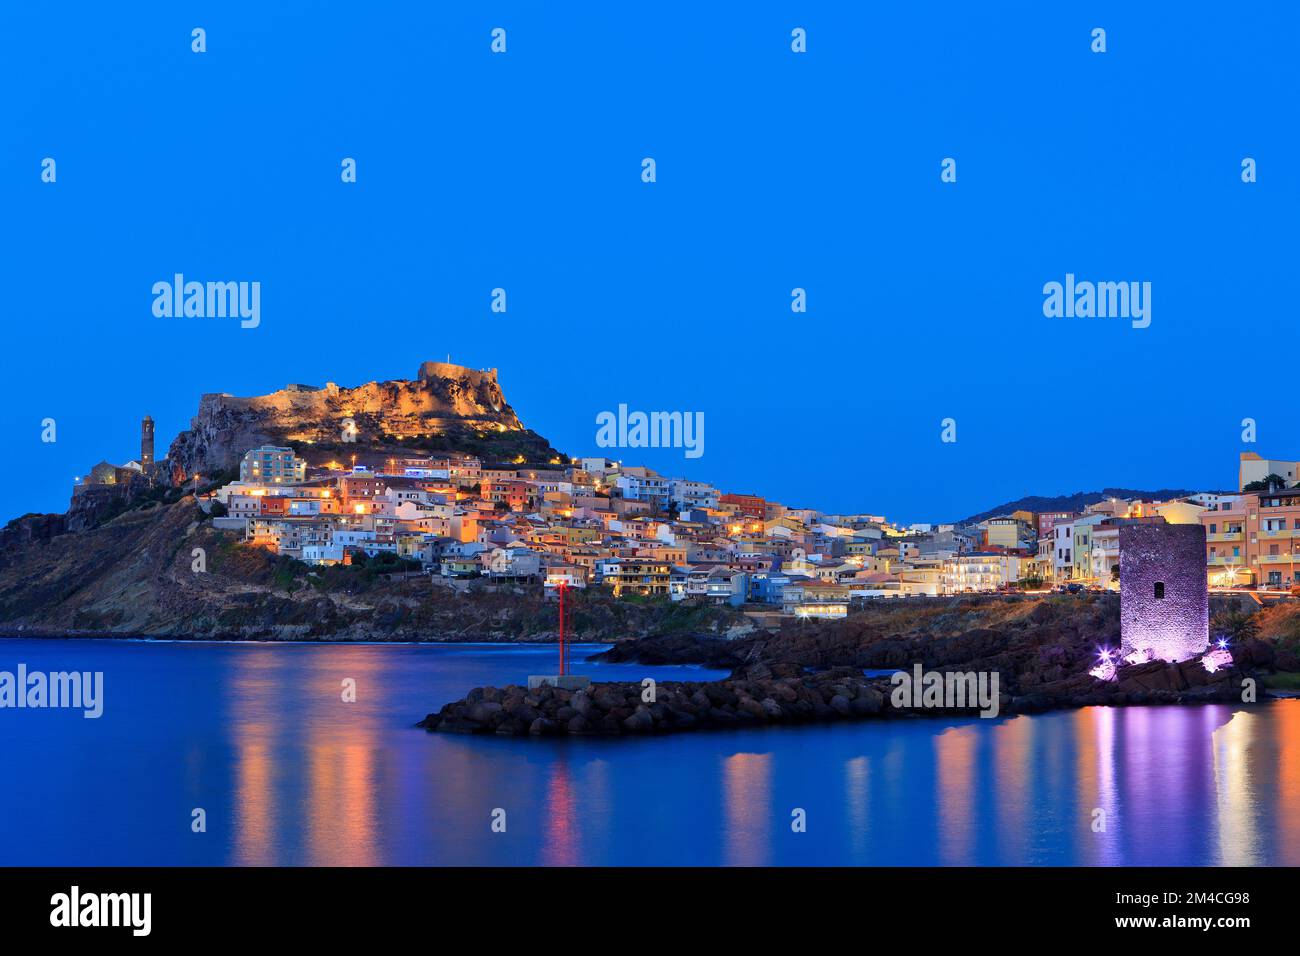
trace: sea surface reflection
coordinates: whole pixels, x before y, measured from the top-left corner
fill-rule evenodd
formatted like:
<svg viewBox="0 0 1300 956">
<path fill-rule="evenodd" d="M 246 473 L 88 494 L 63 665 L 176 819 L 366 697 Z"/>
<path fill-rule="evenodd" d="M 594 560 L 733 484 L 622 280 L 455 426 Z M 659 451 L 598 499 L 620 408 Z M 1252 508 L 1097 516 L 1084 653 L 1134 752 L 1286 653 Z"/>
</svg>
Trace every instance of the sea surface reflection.
<svg viewBox="0 0 1300 956">
<path fill-rule="evenodd" d="M 99 670 L 105 672 L 105 716 L 95 721 L 67 711 L 0 710 L 0 755 L 7 785 L 0 791 L 0 865 L 416 865 L 911 864 L 915 865 L 1300 865 L 1300 700 L 1245 707 L 1100 708 L 994 720 L 911 719 L 626 739 L 526 740 L 429 734 L 412 726 L 421 716 L 476 685 L 510 683 L 553 668 L 554 647 L 485 645 L 295 645 L 6 640 L 0 643 L 0 670 Z M 720 675 L 703 669 L 590 664 L 591 647 L 577 651 L 575 669 L 599 679 L 706 679 Z M 190 828 L 196 808 L 206 813 L 206 833 Z M 806 833 L 791 828 L 797 810 L 807 818 Z M 356 702 L 343 699 L 346 681 L 356 682 Z"/>
</svg>

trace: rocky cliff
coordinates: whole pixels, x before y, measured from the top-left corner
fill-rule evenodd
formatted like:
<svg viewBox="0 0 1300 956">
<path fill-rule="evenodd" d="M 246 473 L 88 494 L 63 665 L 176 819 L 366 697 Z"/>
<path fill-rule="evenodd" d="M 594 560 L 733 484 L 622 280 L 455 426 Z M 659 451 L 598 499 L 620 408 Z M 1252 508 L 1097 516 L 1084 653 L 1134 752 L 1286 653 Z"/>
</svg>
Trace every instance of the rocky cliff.
<svg viewBox="0 0 1300 956">
<path fill-rule="evenodd" d="M 544 438 L 525 428 L 503 395 L 495 370 L 477 370 L 446 363 L 424 362 L 415 379 L 367 383 L 356 387 L 291 385 L 267 395 L 244 398 L 223 393 L 204 394 L 190 428 L 175 438 L 168 452 L 175 480 L 182 481 L 196 472 L 209 473 L 236 469 L 245 451 L 263 445 L 289 446 L 310 460 L 337 453 L 356 454 L 358 462 L 368 462 L 394 453 L 415 454 L 424 451 L 462 451 L 494 460 L 514 460 L 518 455 L 531 462 L 543 462 L 559 456 Z"/>
<path fill-rule="evenodd" d="M 44 543 L 68 530 L 66 516 L 54 514 L 28 514 L 12 520 L 0 530 L 0 570 L 14 563 L 26 547 Z"/>
</svg>

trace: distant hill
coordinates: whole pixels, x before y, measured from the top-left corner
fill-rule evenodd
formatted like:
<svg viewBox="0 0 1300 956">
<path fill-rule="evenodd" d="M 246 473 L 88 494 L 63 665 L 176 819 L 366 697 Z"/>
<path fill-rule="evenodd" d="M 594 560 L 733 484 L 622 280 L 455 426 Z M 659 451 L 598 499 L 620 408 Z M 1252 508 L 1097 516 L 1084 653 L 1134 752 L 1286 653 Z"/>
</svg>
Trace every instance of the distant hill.
<svg viewBox="0 0 1300 956">
<path fill-rule="evenodd" d="M 1160 500 L 1180 499 L 1199 492 L 1195 490 L 1179 489 L 1141 490 L 1117 488 L 1107 488 L 1100 491 L 1078 492 L 1071 495 L 1045 496 L 1026 496 L 971 516 L 961 521 L 959 525 L 968 525 L 993 517 L 1007 515 L 1017 510 L 1024 510 L 1037 513 L 1056 511 L 1081 512 L 1085 506 L 1110 498 Z"/>
</svg>

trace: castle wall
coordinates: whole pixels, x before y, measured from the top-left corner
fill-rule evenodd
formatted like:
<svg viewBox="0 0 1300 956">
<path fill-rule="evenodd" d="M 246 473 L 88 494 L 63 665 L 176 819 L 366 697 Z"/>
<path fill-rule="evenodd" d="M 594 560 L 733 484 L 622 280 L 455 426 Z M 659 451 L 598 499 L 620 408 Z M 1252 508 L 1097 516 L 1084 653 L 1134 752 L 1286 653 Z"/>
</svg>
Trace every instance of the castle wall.
<svg viewBox="0 0 1300 956">
<path fill-rule="evenodd" d="M 427 361 L 421 364 L 417 374 L 417 379 L 421 381 L 438 378 L 460 379 L 477 386 L 485 382 L 495 384 L 497 380 L 497 372 L 495 368 L 483 370 L 442 362 Z"/>
</svg>

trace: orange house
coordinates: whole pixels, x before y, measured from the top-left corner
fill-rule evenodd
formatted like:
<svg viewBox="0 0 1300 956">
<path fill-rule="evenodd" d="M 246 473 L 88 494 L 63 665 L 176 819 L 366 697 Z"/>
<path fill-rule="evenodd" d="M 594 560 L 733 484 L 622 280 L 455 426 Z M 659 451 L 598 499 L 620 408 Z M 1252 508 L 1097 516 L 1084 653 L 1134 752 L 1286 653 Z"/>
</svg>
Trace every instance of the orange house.
<svg viewBox="0 0 1300 956">
<path fill-rule="evenodd" d="M 1286 588 L 1300 584 L 1300 489 L 1293 488 L 1277 491 L 1244 493 L 1240 501 L 1230 508 L 1203 512 L 1199 517 L 1206 530 L 1207 569 L 1211 586 L 1220 587 L 1249 584 L 1275 588 Z"/>
</svg>

